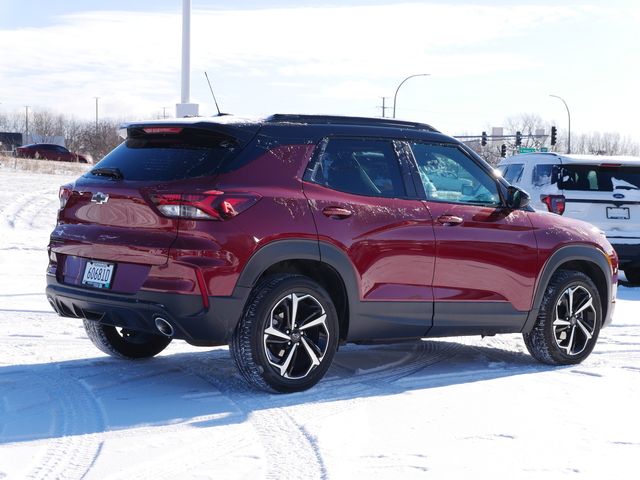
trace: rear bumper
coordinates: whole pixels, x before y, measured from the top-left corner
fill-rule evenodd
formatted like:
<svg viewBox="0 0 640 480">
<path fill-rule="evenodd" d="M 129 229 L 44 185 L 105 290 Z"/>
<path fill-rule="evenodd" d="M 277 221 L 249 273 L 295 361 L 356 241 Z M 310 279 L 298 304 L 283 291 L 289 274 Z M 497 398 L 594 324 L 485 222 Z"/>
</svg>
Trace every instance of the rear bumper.
<svg viewBox="0 0 640 480">
<path fill-rule="evenodd" d="M 620 267 L 623 271 L 625 266 L 630 267 L 640 267 L 640 239 L 638 239 L 638 243 L 633 244 L 619 243 L 614 243 L 616 239 L 609 239 L 618 256 Z"/>
<path fill-rule="evenodd" d="M 171 338 L 182 339 L 193 345 L 202 346 L 211 346 L 227 344 L 240 317 L 250 290 L 238 286 L 232 297 L 209 297 L 209 307 L 204 309 L 201 295 L 172 294 L 140 291 L 135 294 L 123 294 L 78 287 L 59 283 L 54 276 L 47 275 L 46 295 L 54 310 L 60 315 L 66 317 L 83 318 L 114 326 L 160 334 L 155 324 L 155 319 L 161 317 L 172 325 L 174 333 Z"/>
</svg>

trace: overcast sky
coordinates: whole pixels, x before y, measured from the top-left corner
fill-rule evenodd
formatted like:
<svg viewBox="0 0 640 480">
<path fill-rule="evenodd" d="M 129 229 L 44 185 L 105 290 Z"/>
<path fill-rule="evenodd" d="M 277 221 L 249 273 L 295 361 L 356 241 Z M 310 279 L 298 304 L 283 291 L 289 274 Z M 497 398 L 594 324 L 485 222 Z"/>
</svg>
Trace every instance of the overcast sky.
<svg viewBox="0 0 640 480">
<path fill-rule="evenodd" d="M 500 126 L 508 116 L 532 112 L 565 130 L 568 116 L 561 102 L 548 94 L 561 95 L 569 104 L 574 132 L 616 131 L 640 141 L 638 114 L 640 107 L 640 1 L 519 1 L 479 0 L 437 2 L 407 2 L 375 0 L 352 0 L 325 2 L 278 0 L 192 0 L 192 101 L 200 104 L 201 114 L 215 113 L 203 72 L 208 71 L 222 110 L 252 117 L 274 113 L 321 113 L 380 116 L 383 95 L 391 107 L 395 90 L 401 80 L 411 74 L 428 73 L 432 76 L 409 79 L 397 97 L 397 117 L 429 123 L 448 134 L 477 134 L 491 125 Z M 101 115 L 128 119 L 151 118 L 161 114 L 164 106 L 171 113 L 180 97 L 181 0 L 0 0 L 0 112 L 24 111 L 24 104 L 87 118 L 94 116 L 94 97 L 99 95 Z"/>
</svg>

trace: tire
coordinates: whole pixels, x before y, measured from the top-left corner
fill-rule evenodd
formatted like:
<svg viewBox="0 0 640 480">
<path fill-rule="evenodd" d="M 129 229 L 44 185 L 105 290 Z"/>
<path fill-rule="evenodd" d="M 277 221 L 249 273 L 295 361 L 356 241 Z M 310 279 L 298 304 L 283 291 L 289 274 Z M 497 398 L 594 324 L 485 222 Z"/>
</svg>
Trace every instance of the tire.
<svg viewBox="0 0 640 480">
<path fill-rule="evenodd" d="M 623 269 L 628 282 L 632 285 L 636 286 L 640 285 L 640 268 L 625 268 L 627 269 Z"/>
<path fill-rule="evenodd" d="M 96 321 L 84 319 L 83 321 L 85 330 L 89 338 L 98 349 L 111 356 L 124 359 L 140 359 L 152 357 L 156 355 L 165 349 L 171 341 L 171 338 L 140 331 L 133 331 L 102 324 Z"/>
<path fill-rule="evenodd" d="M 588 357 L 596 343 L 602 323 L 602 305 L 600 295 L 593 281 L 581 271 L 559 270 L 552 277 L 545 291 L 536 322 L 531 332 L 523 334 L 526 346 L 531 355 L 540 362 L 553 365 L 565 365 L 578 364 Z"/>
<path fill-rule="evenodd" d="M 329 295 L 319 284 L 307 277 L 290 274 L 279 274 L 267 278 L 255 287 L 232 337 L 230 350 L 235 363 L 242 376 L 251 386 L 267 391 L 285 393 L 305 390 L 313 386 L 323 377 L 330 365 L 337 349 L 338 339 L 338 319 L 335 307 Z"/>
</svg>

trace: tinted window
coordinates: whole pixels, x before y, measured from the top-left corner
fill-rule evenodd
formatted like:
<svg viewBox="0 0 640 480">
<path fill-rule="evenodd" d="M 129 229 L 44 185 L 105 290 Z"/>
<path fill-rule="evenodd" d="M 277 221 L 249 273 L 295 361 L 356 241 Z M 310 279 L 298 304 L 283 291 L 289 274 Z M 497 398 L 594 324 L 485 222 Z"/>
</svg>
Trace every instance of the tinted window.
<svg viewBox="0 0 640 480">
<path fill-rule="evenodd" d="M 521 179 L 524 168 L 524 164 L 512 164 L 508 165 L 506 171 L 503 172 L 503 177 L 508 183 L 513 184 L 518 183 Z"/>
<path fill-rule="evenodd" d="M 360 139 L 330 139 L 314 165 L 311 177 L 311 181 L 333 189 L 354 194 L 370 196 L 401 197 L 406 195 L 398 161 L 391 141 Z"/>
<path fill-rule="evenodd" d="M 115 168 L 119 169 L 125 180 L 141 180 L 158 181 L 177 180 L 212 175 L 216 174 L 220 168 L 235 156 L 240 149 L 231 138 L 205 132 L 200 132 L 192 130 L 184 130 L 178 135 L 150 135 L 140 134 L 130 137 L 101 160 L 94 168 Z M 89 173 L 85 176 L 93 176 Z"/>
<path fill-rule="evenodd" d="M 561 172 L 561 181 L 560 188 L 567 190 L 600 191 L 627 190 L 640 190 L 640 168 L 636 167 L 622 167 L 591 165 L 563 165 Z"/>
<path fill-rule="evenodd" d="M 420 143 L 411 143 L 411 148 L 417 163 L 418 170 L 428 199 L 441 201 L 461 203 L 498 204 L 500 200 L 496 183 L 493 178 L 461 150 L 455 146 Z"/>
</svg>

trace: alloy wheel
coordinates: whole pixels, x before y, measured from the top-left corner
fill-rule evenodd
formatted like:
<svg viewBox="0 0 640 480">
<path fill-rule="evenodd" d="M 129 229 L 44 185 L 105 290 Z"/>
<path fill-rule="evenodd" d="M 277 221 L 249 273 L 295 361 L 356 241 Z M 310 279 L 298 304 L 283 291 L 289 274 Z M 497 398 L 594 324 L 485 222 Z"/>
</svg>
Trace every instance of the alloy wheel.
<svg viewBox="0 0 640 480">
<path fill-rule="evenodd" d="M 327 315 L 321 304 L 313 295 L 305 294 L 291 293 L 280 299 L 271 310 L 263 336 L 263 346 L 268 362 L 281 377 L 289 379 L 300 379 L 304 378 L 317 367 L 321 364 L 329 346 L 330 335 L 327 326 Z"/>
<path fill-rule="evenodd" d="M 593 298 L 591 294 L 585 287 L 579 285 L 567 287 L 557 300 L 555 308 L 555 318 L 553 322 L 553 330 L 556 343 L 561 350 L 568 356 L 576 356 L 583 352 L 595 334 L 597 322 L 597 313 L 593 303 Z"/>
</svg>

